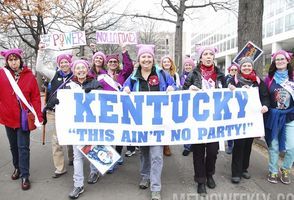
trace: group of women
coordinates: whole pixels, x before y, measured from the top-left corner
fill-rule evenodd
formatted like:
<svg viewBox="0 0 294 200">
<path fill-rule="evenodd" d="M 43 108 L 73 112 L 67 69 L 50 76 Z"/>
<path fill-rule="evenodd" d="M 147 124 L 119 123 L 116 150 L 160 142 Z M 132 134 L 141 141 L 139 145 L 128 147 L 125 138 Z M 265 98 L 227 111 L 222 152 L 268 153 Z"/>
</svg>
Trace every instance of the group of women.
<svg viewBox="0 0 294 200">
<path fill-rule="evenodd" d="M 212 47 L 202 47 L 198 49 L 199 63 L 196 67 L 192 59 L 186 58 L 183 63 L 183 71 L 180 77 L 177 72 L 176 67 L 171 57 L 165 55 L 161 60 L 161 67 L 155 66 L 154 45 L 138 45 L 137 60 L 138 66 L 135 70 L 126 47 L 122 45 L 122 65 L 118 54 L 105 55 L 102 51 L 94 52 L 91 66 L 87 60 L 82 59 L 72 60 L 72 54 L 62 54 L 57 57 L 58 70 L 53 72 L 41 67 L 37 69 L 51 80 L 48 86 L 46 105 L 42 114 L 40 95 L 37 83 L 31 71 L 23 63 L 21 49 L 12 49 L 0 52 L 5 59 L 5 67 L 11 73 L 27 100 L 35 108 L 39 121 L 46 125 L 48 113 L 54 117 L 55 106 L 60 102 L 55 95 L 59 89 L 66 89 L 81 88 L 87 93 L 94 90 L 123 91 L 127 93 L 145 91 L 166 91 L 170 92 L 179 89 L 195 91 L 228 87 L 229 89 L 258 87 L 261 105 L 260 112 L 264 114 L 266 135 L 266 140 L 269 147 L 269 168 L 268 181 L 272 183 L 278 183 L 278 178 L 285 184 L 290 184 L 290 172 L 294 159 L 294 134 L 293 68 L 290 54 L 284 50 L 280 50 L 273 54 L 272 61 L 267 78 L 263 81 L 256 73 L 254 69 L 254 62 L 248 57 L 243 58 L 237 66 L 232 66 L 228 69 L 239 73 L 231 73 L 226 77 L 214 63 L 217 50 Z M 2 68 L 0 74 L 0 123 L 5 126 L 13 159 L 14 171 L 10 179 L 14 180 L 21 178 L 21 186 L 24 191 L 30 188 L 29 173 L 29 158 L 30 132 L 22 130 L 20 123 L 20 110 L 21 106 L 25 107 L 17 96 Z M 207 195 L 206 186 L 212 190 L 217 185 L 213 177 L 219 148 L 219 142 L 212 143 L 185 145 L 184 155 L 188 155 L 191 150 L 193 153 L 194 179 L 197 184 L 197 192 L 202 196 Z M 171 153 L 169 146 L 149 146 L 140 148 L 140 172 L 141 178 L 138 188 L 143 189 L 150 187 L 152 200 L 161 200 L 161 176 L 163 165 L 163 153 L 169 157 Z M 253 138 L 235 139 L 232 150 L 231 179 L 232 183 L 238 184 L 242 178 L 248 179 L 251 177 L 248 170 Z M 69 148 L 69 163 L 74 165 L 74 172 L 73 176 L 74 186 L 68 197 L 76 199 L 84 190 L 83 156 L 75 145 Z M 55 169 L 53 177 L 57 178 L 66 173 L 65 161 L 62 147 L 58 143 L 55 129 L 52 135 L 52 152 Z M 87 181 L 90 185 L 96 183 L 100 174 L 94 166 L 90 164 L 90 173 Z M 286 152 L 281 168 L 278 167 L 279 151 Z M 116 150 L 121 154 L 123 146 L 116 146 Z M 130 152 L 135 151 L 134 147 L 127 147 Z M 122 158 L 117 164 L 122 164 Z"/>
</svg>

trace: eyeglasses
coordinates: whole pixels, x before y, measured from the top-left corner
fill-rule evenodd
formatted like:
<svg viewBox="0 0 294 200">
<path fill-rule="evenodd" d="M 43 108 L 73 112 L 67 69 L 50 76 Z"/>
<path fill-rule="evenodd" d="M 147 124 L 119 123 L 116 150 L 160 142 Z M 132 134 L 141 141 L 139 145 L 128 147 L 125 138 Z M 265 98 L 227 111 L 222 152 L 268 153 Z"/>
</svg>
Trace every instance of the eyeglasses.
<svg viewBox="0 0 294 200">
<path fill-rule="evenodd" d="M 114 63 L 115 64 L 119 62 L 115 60 L 113 61 L 109 61 L 107 62 L 111 64 Z"/>
<path fill-rule="evenodd" d="M 278 61 L 284 61 L 286 59 L 284 58 L 278 58 L 274 60 L 277 62 Z"/>
</svg>

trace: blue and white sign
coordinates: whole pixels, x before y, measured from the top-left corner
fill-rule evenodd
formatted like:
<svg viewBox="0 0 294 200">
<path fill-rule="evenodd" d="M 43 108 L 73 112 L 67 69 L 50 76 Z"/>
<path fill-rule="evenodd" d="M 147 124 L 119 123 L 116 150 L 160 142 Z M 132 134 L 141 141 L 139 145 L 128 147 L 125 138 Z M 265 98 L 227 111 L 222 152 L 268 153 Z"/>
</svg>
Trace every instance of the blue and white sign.
<svg viewBox="0 0 294 200">
<path fill-rule="evenodd" d="M 133 145 L 137 146 L 152 145 L 170 145 L 196 143 L 205 143 L 235 139 L 239 138 L 260 137 L 264 136 L 263 118 L 261 112 L 261 105 L 257 88 L 243 89 L 238 89 L 231 91 L 228 89 L 222 89 L 193 92 L 189 91 L 161 92 L 135 92 L 128 94 L 121 92 L 99 91 L 93 91 L 87 94 L 79 88 L 72 90 L 59 90 L 58 93 L 59 104 L 56 108 L 56 125 L 59 142 L 63 145 L 70 144 L 83 145 L 87 144 L 98 145 Z"/>
</svg>

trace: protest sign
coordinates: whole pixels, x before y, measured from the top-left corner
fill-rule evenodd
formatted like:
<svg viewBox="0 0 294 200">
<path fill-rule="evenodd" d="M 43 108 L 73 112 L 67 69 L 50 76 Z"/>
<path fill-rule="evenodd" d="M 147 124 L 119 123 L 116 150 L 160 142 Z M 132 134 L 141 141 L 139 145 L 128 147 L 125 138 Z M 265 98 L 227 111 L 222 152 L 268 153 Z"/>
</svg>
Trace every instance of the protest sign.
<svg viewBox="0 0 294 200">
<path fill-rule="evenodd" d="M 115 149 L 110 146 L 94 145 L 86 145 L 84 146 L 79 146 L 78 148 L 85 157 L 97 168 L 99 172 L 103 175 L 120 159 L 120 155 L 115 151 Z"/>
<path fill-rule="evenodd" d="M 254 44 L 253 42 L 249 41 L 243 48 L 236 56 L 233 60 L 233 64 L 234 63 L 238 65 L 239 65 L 240 61 L 243 57 L 250 57 L 253 61 L 254 62 L 262 55 L 263 51 L 263 50 Z"/>
<path fill-rule="evenodd" d="M 79 88 L 70 90 L 59 90 L 57 95 L 60 102 L 56 107 L 56 127 L 59 141 L 61 145 L 70 144 L 78 144 L 121 145 L 125 146 L 132 145 L 139 146 L 184 144 L 195 143 L 205 143 L 236 139 L 239 138 L 260 137 L 264 136 L 263 119 L 261 112 L 261 106 L 257 88 L 244 89 L 240 88 L 233 91 L 226 89 L 213 89 L 205 91 L 192 92 L 188 91 L 160 92 L 134 92 L 129 95 L 121 92 L 103 91 L 95 91 L 85 94 L 83 90 Z"/>
<path fill-rule="evenodd" d="M 137 44 L 137 34 L 134 32 L 116 31 L 97 31 L 96 34 L 96 43 L 101 44 L 123 44 L 121 43 L 130 44 Z"/>
<path fill-rule="evenodd" d="M 41 41 L 39 42 L 45 45 L 44 49 L 67 49 L 78 46 L 86 45 L 86 42 L 85 31 L 77 31 L 75 32 L 57 33 L 58 32 L 41 35 L 40 37 Z"/>
</svg>

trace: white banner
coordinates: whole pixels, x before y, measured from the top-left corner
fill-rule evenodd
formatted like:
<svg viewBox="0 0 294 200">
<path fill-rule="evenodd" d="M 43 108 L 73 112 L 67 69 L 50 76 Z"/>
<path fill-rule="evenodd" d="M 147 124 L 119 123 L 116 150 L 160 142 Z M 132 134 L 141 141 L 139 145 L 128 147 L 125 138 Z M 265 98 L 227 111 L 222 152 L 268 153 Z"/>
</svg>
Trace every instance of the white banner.
<svg viewBox="0 0 294 200">
<path fill-rule="evenodd" d="M 57 49 L 61 50 L 63 49 L 67 49 L 78 46 L 86 45 L 86 42 L 85 31 L 78 31 L 74 32 L 58 33 L 53 33 L 42 35 L 40 37 L 41 41 L 40 42 L 44 44 L 45 44 L 45 49 Z"/>
<path fill-rule="evenodd" d="M 115 31 L 96 31 L 96 43 L 99 44 L 119 44 L 123 43 L 130 44 L 137 44 L 137 36 L 136 32 Z"/>
<path fill-rule="evenodd" d="M 170 145 L 196 143 L 207 143 L 241 138 L 258 137 L 264 136 L 263 118 L 261 112 L 261 105 L 257 88 L 243 89 L 237 89 L 233 92 L 228 89 L 222 89 L 193 92 L 189 91 L 161 92 L 134 92 L 129 95 L 121 92 L 101 91 L 92 91 L 91 93 L 85 94 L 81 88 L 74 90 L 59 90 L 57 95 L 60 102 L 56 109 L 56 125 L 59 142 L 63 145 L 68 144 L 74 144 L 83 145 L 88 144 L 111 145 L 133 145 L 137 146 L 152 145 Z"/>
</svg>

